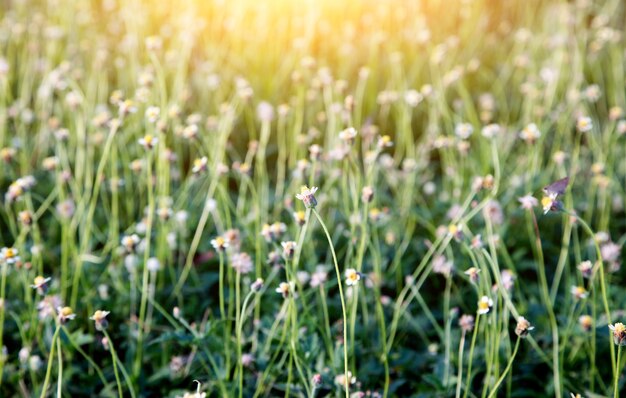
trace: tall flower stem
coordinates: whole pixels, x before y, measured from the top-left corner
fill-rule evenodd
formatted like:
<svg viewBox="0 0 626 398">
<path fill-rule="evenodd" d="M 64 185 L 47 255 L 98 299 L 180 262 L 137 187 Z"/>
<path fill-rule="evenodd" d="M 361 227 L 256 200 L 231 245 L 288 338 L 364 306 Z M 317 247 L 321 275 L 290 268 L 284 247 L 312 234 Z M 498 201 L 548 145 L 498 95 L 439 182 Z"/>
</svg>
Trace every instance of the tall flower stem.
<svg viewBox="0 0 626 398">
<path fill-rule="evenodd" d="M 312 212 L 316 217 L 323 229 L 329 243 L 337 278 L 341 304 L 342 308 L 343 325 L 343 340 L 344 362 L 344 385 L 346 398 L 349 398 L 349 372 L 348 368 L 347 335 L 347 320 L 345 300 L 343 291 L 341 275 L 339 268 L 337 259 L 331 237 L 325 224 L 316 209 L 312 208 Z"/>
<path fill-rule="evenodd" d="M 138 377 L 141 369 L 143 350 L 143 345 L 144 335 L 150 331 L 146 329 L 145 321 L 148 298 L 148 292 L 149 272 L 147 264 L 150 254 L 154 212 L 155 212 L 155 201 L 152 180 L 152 153 L 150 153 L 147 160 L 146 175 L 147 181 L 148 203 L 148 210 L 146 226 L 145 243 L 143 265 L 142 283 L 138 330 L 136 354 L 132 372 L 134 377 Z"/>
<path fill-rule="evenodd" d="M 619 396 L 619 388 L 618 384 L 619 380 L 619 371 L 621 355 L 622 346 L 621 343 L 618 347 L 616 366 L 617 371 L 615 372 L 614 381 L 614 395 L 613 393 L 614 398 L 618 398 Z"/>
<path fill-rule="evenodd" d="M 551 299 L 549 293 L 545 269 L 545 264 L 542 245 L 537 220 L 534 211 L 531 210 L 527 212 L 529 222 L 528 223 L 529 235 L 533 233 L 534 227 L 535 249 L 535 256 L 537 257 L 538 275 L 541 286 L 542 300 L 547 310 L 552 331 L 553 375 L 554 379 L 555 393 L 556 397 L 562 397 L 561 384 L 559 356 L 559 339 L 558 326 Z M 532 227 L 530 224 L 532 220 Z"/>
<path fill-rule="evenodd" d="M 50 380 L 52 368 L 52 364 L 55 352 L 57 338 L 60 330 L 60 326 L 58 325 L 52 338 L 51 347 L 47 367 L 46 373 L 43 386 L 41 391 L 40 398 L 45 398 L 46 394 Z"/>
<path fill-rule="evenodd" d="M 121 381 L 119 375 L 117 361 L 117 357 L 116 352 L 113 345 L 113 342 L 108 334 L 105 329 L 101 330 L 107 339 L 108 345 L 110 350 L 113 363 L 114 371 L 115 376 L 118 390 L 119 398 L 123 398 L 123 394 L 122 390 Z"/>
<path fill-rule="evenodd" d="M 467 397 L 470 389 L 472 364 L 474 356 L 474 350 L 477 336 L 478 332 L 479 323 L 481 318 L 481 314 L 477 314 L 473 332 L 470 346 L 470 350 L 468 360 L 469 361 L 468 366 L 468 370 L 466 383 L 463 398 Z"/>
<path fill-rule="evenodd" d="M 599 266 L 598 272 L 600 276 L 600 285 L 603 305 L 608 324 L 612 323 L 611 315 L 608 301 L 608 297 L 604 271 L 604 266 L 601 251 L 597 241 L 596 241 L 594 232 L 584 219 L 575 214 L 564 211 L 568 214 L 576 219 L 589 235 L 594 243 L 596 251 L 596 255 Z M 615 351 L 614 344 L 610 344 L 610 350 L 613 376 L 617 378 L 617 370 L 615 358 Z"/>
<path fill-rule="evenodd" d="M 458 363 L 459 363 L 458 367 L 457 384 L 455 398 L 460 398 L 462 381 L 463 361 L 463 356 L 465 340 L 466 335 L 465 331 L 462 331 L 461 337 L 459 345 L 458 358 Z"/>
<path fill-rule="evenodd" d="M 247 295 L 244 300 L 243 305 L 238 322 L 237 329 L 238 353 L 238 371 L 239 393 L 239 397 L 243 397 L 243 372 L 242 353 L 241 346 L 242 336 L 242 332 L 243 324 L 245 320 L 248 303 L 254 292 L 250 291 Z"/>
<path fill-rule="evenodd" d="M 508 363 L 507 366 L 502 374 L 494 386 L 490 394 L 489 394 L 488 398 L 492 398 L 496 396 L 498 389 L 499 385 L 500 385 L 507 375 L 511 368 L 519 348 L 521 338 L 518 337 L 515 345 L 514 350 Z"/>
</svg>

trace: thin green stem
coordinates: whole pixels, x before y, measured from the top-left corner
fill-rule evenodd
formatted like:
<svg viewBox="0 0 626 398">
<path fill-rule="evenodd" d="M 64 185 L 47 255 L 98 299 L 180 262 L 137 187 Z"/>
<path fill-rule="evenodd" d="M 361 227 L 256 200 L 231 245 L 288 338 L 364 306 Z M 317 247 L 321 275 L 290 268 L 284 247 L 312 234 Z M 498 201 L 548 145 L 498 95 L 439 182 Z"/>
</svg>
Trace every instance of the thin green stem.
<svg viewBox="0 0 626 398">
<path fill-rule="evenodd" d="M 312 210 L 323 229 L 328 241 L 332 256 L 337 278 L 341 304 L 342 308 L 343 325 L 343 341 L 344 363 L 344 385 L 346 398 L 349 398 L 349 381 L 348 356 L 347 347 L 348 349 L 347 334 L 347 320 L 346 307 L 342 284 L 342 280 L 334 247 L 331 237 L 325 224 L 315 208 L 312 208 Z"/>
<path fill-rule="evenodd" d="M 48 387 L 50 380 L 52 368 L 52 364 L 55 352 L 56 346 L 56 342 L 60 329 L 60 325 L 57 325 L 55 332 L 52 338 L 51 345 L 50 353 L 49 355 L 46 373 L 40 396 L 40 398 L 44 398 L 46 395 Z"/>
<path fill-rule="evenodd" d="M 118 390 L 119 398 L 123 398 L 123 393 L 121 381 L 119 376 L 116 352 L 114 348 L 114 344 L 109 335 L 106 331 L 106 329 L 102 329 L 103 333 L 107 339 L 109 349 L 110 349 L 114 370 L 117 386 Z"/>
<path fill-rule="evenodd" d="M 512 354 L 507 365 L 507 366 L 502 374 L 494 386 L 491 392 L 488 397 L 488 398 L 492 398 L 496 396 L 497 392 L 499 386 L 505 378 L 507 374 L 510 370 L 511 368 L 519 348 L 520 343 L 521 339 L 522 338 L 518 337 Z"/>
</svg>

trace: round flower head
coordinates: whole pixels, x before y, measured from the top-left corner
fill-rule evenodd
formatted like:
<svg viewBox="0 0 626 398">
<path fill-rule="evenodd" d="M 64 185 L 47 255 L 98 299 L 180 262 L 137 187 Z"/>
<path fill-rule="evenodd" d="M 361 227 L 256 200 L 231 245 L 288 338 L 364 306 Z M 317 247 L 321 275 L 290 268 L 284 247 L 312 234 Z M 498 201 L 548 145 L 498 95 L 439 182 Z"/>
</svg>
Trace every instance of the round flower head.
<svg viewBox="0 0 626 398">
<path fill-rule="evenodd" d="M 96 310 L 92 317 L 88 318 L 96 323 L 95 324 L 96 330 L 100 331 L 105 329 L 108 325 L 108 321 L 106 319 L 107 315 L 111 312 L 99 310 Z"/>
<path fill-rule="evenodd" d="M 61 324 L 66 324 L 69 320 L 73 320 L 76 316 L 73 312 L 72 308 L 67 306 L 63 307 L 59 307 L 57 308 L 58 314 L 58 318 Z"/>
<path fill-rule="evenodd" d="M 587 315 L 584 315 L 580 316 L 578 321 L 580 326 L 583 331 L 588 332 L 593 326 L 593 319 L 591 316 Z"/>
<path fill-rule="evenodd" d="M 290 259 L 293 258 L 295 252 L 296 246 L 296 242 L 294 241 L 289 241 L 285 242 L 281 242 L 281 244 L 283 248 L 283 255 L 286 259 Z"/>
<path fill-rule="evenodd" d="M 38 294 L 43 295 L 45 295 L 48 289 L 48 283 L 51 279 L 50 277 L 46 278 L 42 276 L 37 276 L 34 278 L 34 282 L 31 286 L 31 287 L 37 290 Z"/>
<path fill-rule="evenodd" d="M 31 212 L 27 211 L 20 211 L 18 214 L 18 218 L 21 223 L 26 226 L 31 225 L 32 221 L 32 216 Z"/>
<path fill-rule="evenodd" d="M 306 213 L 303 211 L 296 211 L 298 212 L 294 212 L 293 215 L 295 220 L 298 225 L 302 226 L 305 224 L 306 220 Z"/>
<path fill-rule="evenodd" d="M 193 165 L 192 171 L 195 175 L 199 173 L 207 170 L 208 164 L 208 159 L 205 155 L 204 157 L 200 158 L 194 160 Z"/>
<path fill-rule="evenodd" d="M 588 293 L 586 289 L 582 286 L 572 286 L 571 289 L 571 293 L 576 299 L 580 300 L 584 299 L 588 297 Z"/>
<path fill-rule="evenodd" d="M 524 338 L 528 335 L 529 331 L 533 330 L 535 328 L 531 326 L 531 325 L 529 321 L 524 318 L 525 317 L 520 316 L 518 319 L 515 331 L 516 335 L 520 337 L 520 338 Z"/>
<path fill-rule="evenodd" d="M 143 146 L 146 150 L 150 150 L 154 148 L 158 143 L 158 138 L 150 134 L 146 134 L 144 137 L 139 139 L 138 142 L 141 146 Z"/>
<path fill-rule="evenodd" d="M 303 201 L 303 202 L 307 208 L 315 208 L 317 204 L 316 199 L 314 195 L 318 188 L 314 187 L 309 188 L 306 186 L 302 186 L 300 194 L 296 194 L 296 198 Z"/>
<path fill-rule="evenodd" d="M 224 251 L 229 245 L 227 241 L 221 236 L 219 236 L 210 241 L 211 245 L 213 246 L 215 250 L 220 251 Z"/>
<path fill-rule="evenodd" d="M 152 123 L 155 123 L 158 119 L 160 114 L 160 110 L 159 108 L 154 106 L 151 106 L 147 108 L 145 112 L 145 116 L 148 121 Z"/>
<path fill-rule="evenodd" d="M 577 130 L 582 133 L 582 132 L 586 132 L 590 131 L 593 127 L 593 124 L 591 118 L 587 117 L 580 117 L 577 119 L 576 126 Z"/>
<path fill-rule="evenodd" d="M 348 384 L 355 384 L 357 380 L 355 376 L 353 376 L 352 372 L 348 371 L 347 375 L 345 374 L 340 374 L 335 377 L 335 384 L 340 385 L 346 388 Z"/>
<path fill-rule="evenodd" d="M 528 125 L 519 133 L 520 138 L 530 144 L 534 143 L 535 141 L 541 137 L 541 133 L 538 128 L 536 124 L 532 123 Z"/>
<path fill-rule="evenodd" d="M 523 209 L 527 210 L 531 210 L 538 205 L 538 200 L 533 196 L 529 194 L 528 195 L 518 198 L 518 202 L 519 201 L 521 205 L 520 207 Z"/>
<path fill-rule="evenodd" d="M 551 210 L 558 210 L 560 202 L 557 199 L 557 194 L 552 193 L 547 196 L 544 196 L 541 201 L 541 204 L 543 208 L 544 214 L 546 214 Z"/>
<path fill-rule="evenodd" d="M 130 253 L 134 252 L 135 248 L 139 244 L 140 240 L 139 236 L 135 234 L 128 236 L 124 236 L 121 241 L 122 244 L 126 250 Z"/>
<path fill-rule="evenodd" d="M 590 278 L 593 272 L 593 266 L 591 262 L 587 260 L 580 263 L 577 267 L 577 268 L 585 278 Z"/>
<path fill-rule="evenodd" d="M 231 260 L 231 265 L 236 272 L 240 274 L 247 274 L 252 271 L 253 267 L 253 263 L 252 259 L 249 254 L 241 252 L 243 253 L 236 253 L 232 255 Z"/>
<path fill-rule="evenodd" d="M 361 278 L 361 274 L 356 271 L 355 269 L 351 268 L 345 270 L 346 284 L 349 286 L 356 285 Z"/>
<path fill-rule="evenodd" d="M 483 314 L 487 314 L 490 310 L 490 309 L 493 305 L 493 300 L 486 296 L 482 296 L 478 303 L 478 314 L 482 315 Z"/>
<path fill-rule="evenodd" d="M 349 127 L 339 133 L 339 137 L 340 139 L 348 144 L 351 144 L 357 136 L 357 132 L 355 128 L 351 127 Z"/>
<path fill-rule="evenodd" d="M 467 123 L 460 123 L 462 124 L 457 124 L 455 128 L 455 133 L 459 138 L 464 140 L 469 138 L 472 135 L 473 131 L 473 127 L 471 124 Z"/>
<path fill-rule="evenodd" d="M 19 253 L 17 249 L 10 247 L 4 247 L 0 252 L 0 260 L 2 260 L 8 264 L 13 264 L 20 261 Z"/>
<path fill-rule="evenodd" d="M 294 288 L 294 283 L 292 282 L 281 282 L 279 286 L 275 291 L 280 294 L 282 294 L 283 298 L 288 298 Z"/>
<path fill-rule="evenodd" d="M 616 323 L 613 325 L 609 325 L 610 330 L 613 332 L 613 336 L 614 342 L 617 345 L 622 346 L 626 345 L 626 327 L 623 323 L 619 322 L 621 323 Z"/>
<path fill-rule="evenodd" d="M 461 329 L 464 333 L 467 333 L 472 331 L 474 327 L 474 317 L 471 315 L 462 315 L 459 320 L 459 325 Z"/>
</svg>

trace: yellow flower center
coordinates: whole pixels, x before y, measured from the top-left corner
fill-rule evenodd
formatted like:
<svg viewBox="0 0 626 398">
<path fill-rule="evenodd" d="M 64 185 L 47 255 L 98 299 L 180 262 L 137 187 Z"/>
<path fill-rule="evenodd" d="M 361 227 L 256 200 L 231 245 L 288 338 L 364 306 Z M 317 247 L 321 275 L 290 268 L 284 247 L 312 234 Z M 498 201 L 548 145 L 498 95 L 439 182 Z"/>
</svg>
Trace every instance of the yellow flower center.
<svg viewBox="0 0 626 398">
<path fill-rule="evenodd" d="M 60 314 L 65 317 L 66 317 L 73 314 L 73 311 L 71 307 L 66 307 L 68 306 L 64 307 L 60 310 Z"/>
<path fill-rule="evenodd" d="M 34 280 L 34 285 L 39 286 L 45 283 L 45 278 L 41 276 L 36 276 Z"/>
<path fill-rule="evenodd" d="M 485 300 L 481 300 L 478 305 L 478 306 L 480 310 L 484 310 L 489 309 L 489 302 Z"/>
<path fill-rule="evenodd" d="M 547 207 L 551 207 L 553 203 L 553 199 L 547 196 L 546 196 L 542 198 L 541 203 L 544 208 Z"/>
<path fill-rule="evenodd" d="M 149 134 L 144 137 L 144 139 L 145 143 L 149 145 L 150 144 L 153 142 L 153 136 Z"/>
<path fill-rule="evenodd" d="M 106 317 L 106 315 L 104 311 L 98 310 L 94 313 L 93 318 L 96 321 L 100 321 Z"/>
<path fill-rule="evenodd" d="M 15 256 L 15 252 L 13 248 L 8 248 L 5 253 L 5 257 L 7 258 L 11 258 Z"/>
</svg>

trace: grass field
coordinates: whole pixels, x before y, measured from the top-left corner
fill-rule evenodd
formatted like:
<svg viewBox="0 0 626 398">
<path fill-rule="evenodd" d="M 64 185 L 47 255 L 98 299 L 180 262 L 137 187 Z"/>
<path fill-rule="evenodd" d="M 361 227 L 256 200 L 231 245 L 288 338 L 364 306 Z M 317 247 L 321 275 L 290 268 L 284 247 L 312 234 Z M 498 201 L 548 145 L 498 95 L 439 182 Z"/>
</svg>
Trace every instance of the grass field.
<svg viewBox="0 0 626 398">
<path fill-rule="evenodd" d="M 625 392 L 626 298 L 621 249 L 626 241 L 626 85 L 625 4 L 622 0 L 520 1 L 474 0 L 162 0 L 5 0 L 0 6 L 0 276 L 0 396 L 5 397 L 509 397 L 618 397 Z"/>
</svg>

